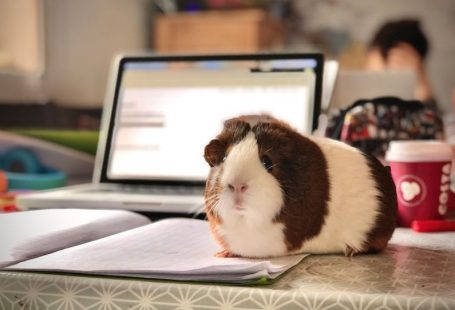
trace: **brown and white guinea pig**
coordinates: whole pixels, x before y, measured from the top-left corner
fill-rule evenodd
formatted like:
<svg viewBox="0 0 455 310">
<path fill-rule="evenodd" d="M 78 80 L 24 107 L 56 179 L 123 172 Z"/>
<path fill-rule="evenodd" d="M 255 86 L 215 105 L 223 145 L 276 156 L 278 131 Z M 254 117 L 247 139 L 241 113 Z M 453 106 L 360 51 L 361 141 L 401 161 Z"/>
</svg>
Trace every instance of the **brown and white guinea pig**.
<svg viewBox="0 0 455 310">
<path fill-rule="evenodd" d="M 343 143 L 329 139 L 301 135 L 285 123 L 266 115 L 256 116 L 243 116 L 225 121 L 223 131 L 206 146 L 204 156 L 211 168 L 205 188 L 205 209 L 214 238 L 223 248 L 216 256 L 268 257 L 300 253 L 344 253 L 349 256 L 359 253 L 375 253 L 385 248 L 395 228 L 396 208 L 396 196 L 395 187 L 389 171 L 376 158 L 368 156 L 358 150 Z"/>
</svg>

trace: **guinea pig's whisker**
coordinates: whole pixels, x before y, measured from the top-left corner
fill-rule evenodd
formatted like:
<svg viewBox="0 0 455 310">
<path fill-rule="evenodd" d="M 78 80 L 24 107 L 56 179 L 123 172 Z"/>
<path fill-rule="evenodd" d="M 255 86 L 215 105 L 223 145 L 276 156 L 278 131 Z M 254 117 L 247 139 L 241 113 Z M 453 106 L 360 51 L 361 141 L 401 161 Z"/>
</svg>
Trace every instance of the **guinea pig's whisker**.
<svg viewBox="0 0 455 310">
<path fill-rule="evenodd" d="M 297 201 L 297 199 L 287 194 L 287 191 L 288 191 L 293 188 L 289 186 L 286 186 L 286 184 L 283 184 L 282 189 L 283 187 L 282 193 L 283 197 L 288 199 L 292 201 Z M 284 190 L 285 188 L 286 190 Z"/>
<path fill-rule="evenodd" d="M 279 165 L 279 163 L 276 163 L 272 165 L 268 168 L 271 169 Z"/>
<path fill-rule="evenodd" d="M 197 204 L 193 207 L 195 208 L 190 209 L 189 212 L 191 214 L 193 214 L 192 218 L 196 218 L 196 217 L 204 212 L 204 208 L 205 204 Z"/>
<path fill-rule="evenodd" d="M 219 196 L 220 195 L 216 194 L 215 195 L 205 198 L 205 203 L 209 203 L 210 204 L 216 201 L 217 200 L 219 200 Z"/>
<path fill-rule="evenodd" d="M 219 203 L 220 198 L 219 194 L 215 194 L 211 196 L 210 196 L 205 199 L 205 203 L 204 203 L 208 210 L 208 211 L 212 212 L 216 212 L 217 208 L 217 206 Z"/>
<path fill-rule="evenodd" d="M 281 185 L 283 190 L 290 191 L 291 191 L 296 187 L 294 186 L 296 185 L 292 184 L 292 180 L 291 180 L 287 182 L 283 180 Z"/>
<path fill-rule="evenodd" d="M 283 196 L 288 199 L 293 201 L 297 201 L 297 199 L 289 195 L 288 195 L 284 192 L 283 191 Z"/>
<path fill-rule="evenodd" d="M 219 214 L 218 209 L 219 209 L 221 204 L 219 200 L 217 201 L 213 204 L 212 205 L 211 209 L 212 213 L 217 214 Z"/>
<path fill-rule="evenodd" d="M 205 197 L 205 200 L 213 199 L 213 198 L 218 196 L 218 194 L 216 193 L 210 196 Z"/>
</svg>

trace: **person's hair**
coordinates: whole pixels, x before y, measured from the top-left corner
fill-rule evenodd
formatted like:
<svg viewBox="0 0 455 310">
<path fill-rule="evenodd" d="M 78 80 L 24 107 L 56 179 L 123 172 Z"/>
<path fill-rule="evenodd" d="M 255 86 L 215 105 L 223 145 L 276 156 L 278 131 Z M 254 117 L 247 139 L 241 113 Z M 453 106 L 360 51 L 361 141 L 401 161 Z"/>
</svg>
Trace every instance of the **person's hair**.
<svg viewBox="0 0 455 310">
<path fill-rule="evenodd" d="M 413 19 L 401 19 L 403 20 L 391 21 L 386 23 L 379 28 L 369 44 L 369 49 L 378 48 L 383 58 L 386 59 L 390 49 L 401 43 L 408 43 L 419 53 L 422 59 L 424 60 L 429 50 L 429 43 L 425 35 L 421 29 L 419 20 Z"/>
</svg>

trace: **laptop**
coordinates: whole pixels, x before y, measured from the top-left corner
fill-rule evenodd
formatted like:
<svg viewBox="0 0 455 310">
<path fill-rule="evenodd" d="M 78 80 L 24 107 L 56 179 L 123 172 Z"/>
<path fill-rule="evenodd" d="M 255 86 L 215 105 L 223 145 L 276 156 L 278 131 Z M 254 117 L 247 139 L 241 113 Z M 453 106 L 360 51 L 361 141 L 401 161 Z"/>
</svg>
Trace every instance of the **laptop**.
<svg viewBox="0 0 455 310">
<path fill-rule="evenodd" d="M 339 70 L 339 62 L 335 60 L 325 60 L 324 64 L 323 81 L 323 88 L 321 102 L 321 112 L 323 113 L 327 112 L 331 102 L 335 85 Z"/>
<path fill-rule="evenodd" d="M 92 183 L 39 192 L 18 196 L 18 206 L 25 209 L 46 208 L 97 208 L 124 209 L 145 212 L 184 213 L 197 213 L 203 209 L 203 190 L 209 167 L 203 157 L 204 146 L 219 133 L 225 120 L 243 114 L 267 113 L 286 121 L 302 133 L 310 135 L 316 127 L 320 110 L 323 64 L 323 56 L 319 54 L 253 54 L 229 55 L 117 56 L 113 62 L 104 105 Z"/>
<path fill-rule="evenodd" d="M 379 71 L 351 70 L 339 70 L 333 88 L 333 92 L 330 100 L 329 109 L 342 109 L 347 107 L 359 99 L 370 99 L 378 97 L 392 96 L 407 100 L 414 99 L 414 93 L 416 81 L 416 77 L 415 73 L 409 70 Z M 321 107 L 325 110 L 325 106 Z"/>
</svg>

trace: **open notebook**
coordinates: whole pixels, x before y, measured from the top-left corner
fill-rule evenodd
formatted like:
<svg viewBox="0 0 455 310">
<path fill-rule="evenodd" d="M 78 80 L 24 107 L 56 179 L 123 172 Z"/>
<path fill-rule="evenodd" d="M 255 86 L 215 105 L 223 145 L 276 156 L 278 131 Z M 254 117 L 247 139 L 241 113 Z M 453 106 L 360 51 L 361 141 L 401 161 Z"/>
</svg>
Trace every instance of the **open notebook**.
<svg viewBox="0 0 455 310">
<path fill-rule="evenodd" d="M 267 113 L 288 122 L 302 133 L 310 134 L 316 127 L 320 108 L 323 59 L 321 54 L 253 54 L 249 55 L 172 56 L 120 56 L 114 62 L 105 103 L 93 179 L 92 183 L 79 186 L 20 196 L 17 203 L 23 208 L 112 208 L 171 213 L 193 213 L 203 208 L 203 187 L 209 168 L 203 157 L 204 146 L 221 130 L 224 120 L 243 114 Z"/>
<path fill-rule="evenodd" d="M 287 256 L 268 259 L 220 258 L 213 256 L 220 249 L 211 237 L 208 222 L 201 220 L 182 218 L 172 218 L 151 223 L 147 218 L 129 211 L 115 210 L 49 209 L 6 214 L 0 214 L 0 235 L 9 237 L 0 239 L 0 269 L 9 270 L 64 272 L 192 281 L 203 281 L 237 283 L 255 283 L 259 281 L 274 279 L 302 260 L 306 255 Z"/>
</svg>

